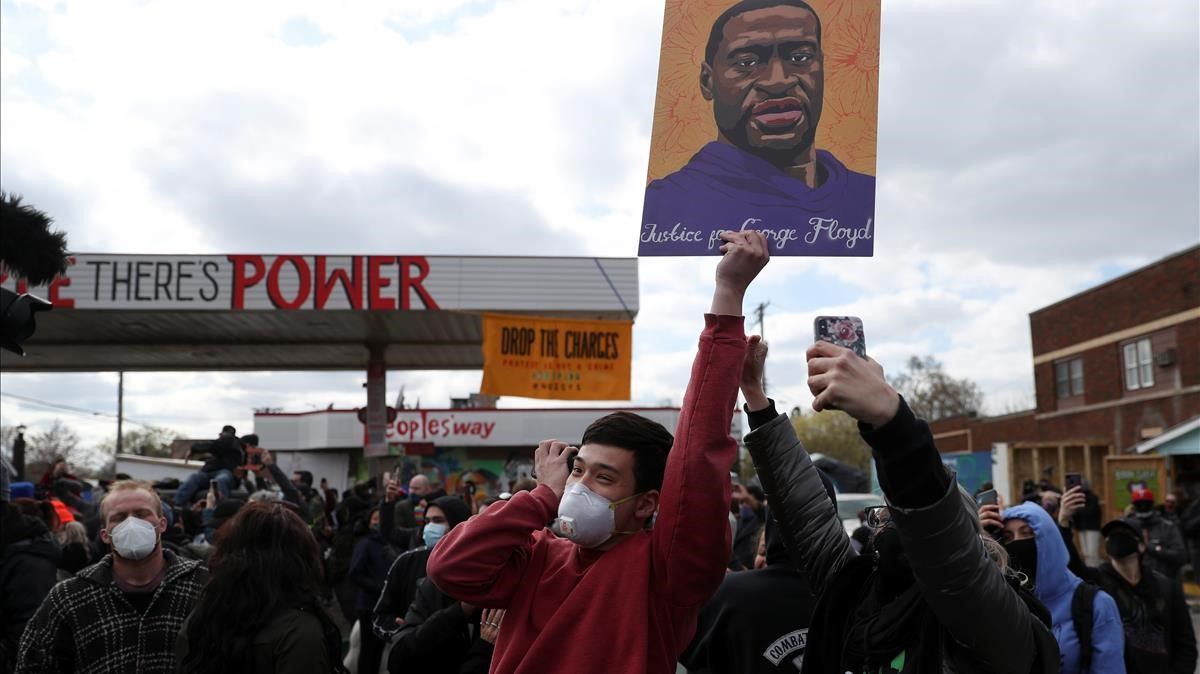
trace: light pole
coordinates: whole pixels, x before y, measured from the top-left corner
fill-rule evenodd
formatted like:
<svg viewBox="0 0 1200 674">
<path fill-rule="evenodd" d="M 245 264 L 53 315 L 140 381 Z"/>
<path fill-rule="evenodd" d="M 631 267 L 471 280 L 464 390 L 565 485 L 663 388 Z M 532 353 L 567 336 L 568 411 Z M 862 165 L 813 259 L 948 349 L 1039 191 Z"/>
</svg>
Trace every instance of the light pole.
<svg viewBox="0 0 1200 674">
<path fill-rule="evenodd" d="M 16 478 L 23 480 L 25 471 L 25 454 L 26 442 L 24 438 L 24 434 L 26 430 L 26 426 L 22 424 L 16 427 L 16 433 L 12 448 L 12 456 L 13 466 Z"/>
</svg>

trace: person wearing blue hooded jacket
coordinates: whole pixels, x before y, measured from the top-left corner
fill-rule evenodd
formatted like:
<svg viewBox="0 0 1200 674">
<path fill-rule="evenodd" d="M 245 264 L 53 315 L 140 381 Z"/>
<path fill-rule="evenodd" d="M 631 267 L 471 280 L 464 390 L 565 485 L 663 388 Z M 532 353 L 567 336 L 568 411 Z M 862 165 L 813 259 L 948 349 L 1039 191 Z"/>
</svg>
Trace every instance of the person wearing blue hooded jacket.
<svg viewBox="0 0 1200 674">
<path fill-rule="evenodd" d="M 1071 606 L 1076 589 L 1083 581 L 1068 570 L 1068 552 L 1055 522 L 1040 504 L 1025 503 L 1003 510 L 1000 537 L 1010 559 L 1010 565 L 1020 570 L 1027 577 L 1022 581 L 1051 612 L 1052 631 L 1059 645 L 1061 674 L 1108 674 L 1125 672 L 1123 624 L 1115 600 L 1102 590 L 1097 592 L 1093 602 L 1090 659 L 1083 653 L 1072 615 Z M 1091 660 L 1085 669 L 1085 660 Z"/>
</svg>

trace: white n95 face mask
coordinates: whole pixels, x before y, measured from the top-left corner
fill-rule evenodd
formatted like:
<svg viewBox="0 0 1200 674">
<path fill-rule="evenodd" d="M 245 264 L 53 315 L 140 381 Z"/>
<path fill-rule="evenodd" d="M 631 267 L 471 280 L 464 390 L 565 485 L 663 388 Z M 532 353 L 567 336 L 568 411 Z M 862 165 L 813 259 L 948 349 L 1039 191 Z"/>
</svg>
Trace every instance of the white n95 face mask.
<svg viewBox="0 0 1200 674">
<path fill-rule="evenodd" d="M 115 527 L 110 534 L 113 549 L 120 557 L 135 561 L 143 559 L 149 556 L 157 546 L 158 534 L 156 527 L 151 523 L 142 519 L 130 516 Z"/>
<path fill-rule="evenodd" d="M 635 533 L 614 531 L 615 521 L 615 506 L 635 498 L 637 494 L 615 501 L 611 501 L 587 488 L 582 482 L 575 482 L 567 487 L 558 507 L 558 516 L 552 524 L 551 529 L 557 534 L 585 548 L 595 548 L 606 542 L 614 533 Z"/>
</svg>

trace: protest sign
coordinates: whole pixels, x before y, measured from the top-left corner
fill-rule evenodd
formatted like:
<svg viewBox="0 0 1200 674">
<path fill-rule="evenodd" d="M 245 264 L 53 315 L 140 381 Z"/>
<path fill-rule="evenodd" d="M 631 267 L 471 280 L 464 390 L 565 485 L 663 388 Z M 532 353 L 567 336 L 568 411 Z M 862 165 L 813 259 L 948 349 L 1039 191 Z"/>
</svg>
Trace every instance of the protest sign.
<svg viewBox="0 0 1200 674">
<path fill-rule="evenodd" d="M 639 255 L 719 255 L 721 230 L 761 230 L 771 244 L 771 255 L 838 256 L 869 256 L 873 255 L 880 11 L 880 0 L 818 0 L 787 3 L 756 9 L 728 0 L 668 0 L 666 5 L 647 185 L 639 238 Z"/>
<path fill-rule="evenodd" d="M 494 314 L 485 314 L 483 324 L 484 373 L 480 391 L 486 394 L 569 400 L 628 400 L 630 395 L 632 336 L 632 321 L 611 321 L 547 318 Z"/>
<path fill-rule="evenodd" d="M 1161 500 L 1165 493 L 1166 459 L 1160 456 L 1135 457 L 1131 456 L 1107 456 L 1105 460 L 1105 466 L 1109 479 L 1109 486 L 1107 514 L 1110 519 L 1124 516 L 1127 510 L 1132 504 L 1132 493 L 1135 488 L 1146 488 L 1151 490 L 1157 499 Z"/>
</svg>

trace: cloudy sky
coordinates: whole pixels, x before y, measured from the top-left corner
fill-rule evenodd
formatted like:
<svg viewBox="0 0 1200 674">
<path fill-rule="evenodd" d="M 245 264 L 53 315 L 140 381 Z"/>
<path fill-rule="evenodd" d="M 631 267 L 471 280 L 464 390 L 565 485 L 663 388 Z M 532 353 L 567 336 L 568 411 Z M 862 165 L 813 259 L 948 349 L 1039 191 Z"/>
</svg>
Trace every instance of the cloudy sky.
<svg viewBox="0 0 1200 674">
<path fill-rule="evenodd" d="M 0 181 L 53 216 L 78 252 L 165 253 L 287 252 L 634 256 L 645 179 L 663 11 L 661 0 L 175 3 L 0 0 Z M 882 17 L 876 257 L 869 259 L 775 259 L 747 300 L 771 302 L 765 328 L 774 353 L 768 371 L 774 395 L 786 406 L 809 404 L 802 361 L 815 314 L 861 315 L 871 353 L 893 371 L 910 354 L 934 354 L 954 376 L 977 380 L 993 414 L 1033 405 L 1028 312 L 1200 240 L 1200 21 L 1196 1 L 1015 3 L 1001 1 L 887 0 Z M 362 373 L 343 373 L 134 373 L 126 376 L 126 414 L 134 421 L 164 425 L 194 437 L 210 437 L 225 421 L 250 429 L 253 406 L 295 410 L 363 404 Z M 642 260 L 633 381 L 635 403 L 679 402 L 716 260 Z M 39 427 L 61 417 L 93 445 L 114 435 L 116 412 L 116 374 L 3 375 L 3 392 L 77 407 L 85 412 L 56 411 L 6 395 L 0 399 L 1 422 Z M 392 372 L 387 385 L 432 408 L 477 389 L 479 372 Z M 503 406 L 544 405 L 539 401 L 507 399 Z"/>
</svg>

